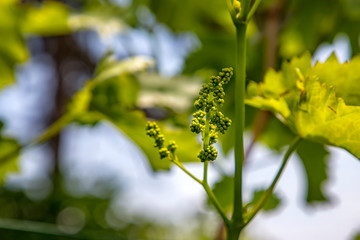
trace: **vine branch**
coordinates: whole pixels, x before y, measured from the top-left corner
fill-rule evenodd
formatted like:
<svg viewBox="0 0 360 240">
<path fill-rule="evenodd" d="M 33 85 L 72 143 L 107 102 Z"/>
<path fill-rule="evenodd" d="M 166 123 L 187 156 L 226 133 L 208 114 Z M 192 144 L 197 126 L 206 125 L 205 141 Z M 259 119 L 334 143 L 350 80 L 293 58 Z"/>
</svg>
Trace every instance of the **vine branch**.
<svg viewBox="0 0 360 240">
<path fill-rule="evenodd" d="M 244 131 L 245 113 L 245 107 L 244 103 L 245 93 L 245 82 L 246 60 L 246 32 L 247 24 L 240 24 L 236 26 L 237 40 L 237 50 L 236 63 L 235 96 L 236 96 L 235 103 L 235 123 L 236 121 L 235 130 L 235 164 L 234 187 L 234 206 L 232 220 L 234 225 L 238 225 L 237 228 L 243 225 L 242 192 L 242 173 L 244 157 L 244 142 L 243 135 Z"/>
<path fill-rule="evenodd" d="M 203 181 L 202 181 L 196 177 L 191 173 L 178 161 L 178 160 L 176 156 L 175 160 L 171 161 L 176 165 L 185 173 L 197 182 L 202 185 L 203 185 Z"/>
<path fill-rule="evenodd" d="M 245 225 L 247 225 L 256 215 L 263 207 L 273 192 L 276 185 L 287 163 L 289 159 L 292 154 L 296 149 L 301 140 L 301 138 L 300 137 L 296 137 L 292 143 L 290 145 L 284 156 L 283 161 L 276 175 L 268 189 L 266 190 L 259 201 L 254 207 L 251 211 L 248 218 L 246 220 Z"/>
<path fill-rule="evenodd" d="M 204 173 L 203 181 L 202 181 L 189 172 L 178 160 L 176 157 L 172 162 L 176 165 L 184 172 L 193 179 L 197 182 L 202 185 L 209 199 L 214 206 L 217 212 L 218 212 L 226 226 L 229 227 L 230 223 L 230 221 L 227 217 L 224 210 L 222 209 L 221 205 L 213 192 L 208 184 L 207 180 L 208 166 L 208 161 L 204 161 L 204 170 L 203 175 Z"/>
</svg>

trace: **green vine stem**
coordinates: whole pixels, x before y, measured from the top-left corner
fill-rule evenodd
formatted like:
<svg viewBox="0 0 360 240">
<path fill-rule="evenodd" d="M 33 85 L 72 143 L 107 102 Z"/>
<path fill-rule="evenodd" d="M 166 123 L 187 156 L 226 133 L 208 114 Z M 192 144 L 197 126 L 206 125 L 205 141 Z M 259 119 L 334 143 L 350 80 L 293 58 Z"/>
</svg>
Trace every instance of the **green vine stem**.
<svg viewBox="0 0 360 240">
<path fill-rule="evenodd" d="M 249 215 L 246 219 L 245 226 L 252 220 L 263 207 L 273 192 L 276 185 L 289 159 L 292 154 L 296 149 L 301 140 L 301 138 L 300 137 L 296 137 L 292 143 L 290 145 L 284 156 L 282 163 L 276 175 L 268 189 L 266 190 L 259 201 L 249 213 Z"/>
<path fill-rule="evenodd" d="M 261 0 L 256 0 L 249 12 L 251 0 L 234 0 L 233 5 L 229 7 L 229 1 L 227 1 L 228 8 L 236 29 L 236 45 L 235 90 L 235 142 L 234 146 L 235 150 L 235 163 L 234 186 L 234 205 L 230 227 L 228 227 L 228 240 L 237 240 L 241 232 L 245 225 L 244 219 L 242 193 L 242 175 L 244 159 L 244 138 L 243 138 L 245 123 L 245 106 L 244 101 L 245 97 L 246 75 L 246 33 L 248 21 L 253 15 L 260 4 Z"/>
<path fill-rule="evenodd" d="M 236 31 L 237 41 L 237 45 L 236 68 L 235 72 L 236 76 L 235 83 L 235 97 L 236 95 L 235 104 L 235 165 L 234 186 L 234 208 L 233 210 L 231 231 L 240 232 L 244 223 L 243 218 L 242 205 L 243 207 L 242 194 L 242 173 L 244 157 L 244 142 L 243 135 L 244 131 L 245 113 L 244 96 L 245 98 L 245 82 L 246 60 L 246 33 L 247 23 L 241 23 L 237 25 Z"/>
</svg>

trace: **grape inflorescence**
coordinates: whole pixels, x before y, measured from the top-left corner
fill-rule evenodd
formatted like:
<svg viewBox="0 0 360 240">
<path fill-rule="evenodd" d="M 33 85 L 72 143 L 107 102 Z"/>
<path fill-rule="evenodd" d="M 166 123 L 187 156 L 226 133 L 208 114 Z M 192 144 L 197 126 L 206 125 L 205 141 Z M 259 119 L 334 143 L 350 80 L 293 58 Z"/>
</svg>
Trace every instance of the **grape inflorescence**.
<svg viewBox="0 0 360 240">
<path fill-rule="evenodd" d="M 154 138 L 155 142 L 153 147 L 158 148 L 160 156 L 161 159 L 166 158 L 170 158 L 171 160 L 171 157 L 175 156 L 175 151 L 177 148 L 175 141 L 171 140 L 168 143 L 167 147 L 164 146 L 165 141 L 165 137 L 164 136 L 161 132 L 159 127 L 156 122 L 152 122 L 148 121 L 146 125 L 146 133 L 149 137 Z"/>
<path fill-rule="evenodd" d="M 220 112 L 219 107 L 223 106 L 225 94 L 223 86 L 229 82 L 233 74 L 233 68 L 223 68 L 219 75 L 210 77 L 210 81 L 202 86 L 199 92 L 199 97 L 195 100 L 194 107 L 198 110 L 193 114 L 193 118 L 190 125 L 190 130 L 195 133 L 202 135 L 203 145 L 202 149 L 197 157 L 203 162 L 208 161 L 213 161 L 217 158 L 218 153 L 213 144 L 217 142 L 219 133 L 224 134 L 231 125 L 231 120 L 222 113 Z M 161 159 L 167 158 L 173 161 L 176 159 L 175 152 L 177 148 L 175 141 L 170 140 L 165 147 L 165 138 L 156 122 L 151 122 L 149 121 L 146 126 L 146 134 L 155 140 L 154 147 L 158 149 L 159 153 Z"/>
<path fill-rule="evenodd" d="M 210 82 L 203 85 L 199 92 L 199 97 L 195 100 L 194 107 L 198 110 L 193 114 L 193 118 L 190 127 L 191 131 L 197 134 L 201 133 L 203 141 L 203 148 L 199 154 L 198 157 L 202 162 L 215 160 L 218 154 L 214 146 L 211 145 L 217 142 L 218 133 L 224 134 L 231 124 L 231 120 L 223 115 L 219 110 L 219 107 L 223 106 L 225 94 L 223 86 L 229 82 L 233 74 L 233 68 L 223 68 L 219 75 L 210 77 Z"/>
</svg>

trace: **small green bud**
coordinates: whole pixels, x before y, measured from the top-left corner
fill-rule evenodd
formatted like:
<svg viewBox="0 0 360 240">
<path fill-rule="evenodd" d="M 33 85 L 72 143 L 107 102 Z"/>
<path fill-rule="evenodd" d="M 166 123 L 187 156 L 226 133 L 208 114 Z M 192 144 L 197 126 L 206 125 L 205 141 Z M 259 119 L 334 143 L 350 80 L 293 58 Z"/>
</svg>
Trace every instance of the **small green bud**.
<svg viewBox="0 0 360 240">
<path fill-rule="evenodd" d="M 155 140 L 154 147 L 158 148 L 159 150 L 160 158 L 162 159 L 170 156 L 170 153 L 174 154 L 176 149 L 177 149 L 177 145 L 176 145 L 175 141 L 170 141 L 166 149 L 164 146 L 165 138 L 163 134 L 161 134 L 159 126 L 154 122 L 150 122 L 149 120 L 146 125 L 146 134 Z"/>
<path fill-rule="evenodd" d="M 176 149 L 177 149 L 178 146 L 177 146 L 175 141 L 171 140 L 171 142 L 170 140 L 167 148 L 168 149 L 170 153 L 174 154 Z"/>
<path fill-rule="evenodd" d="M 158 148 L 162 148 L 165 141 L 165 139 L 164 135 L 160 134 L 155 137 L 155 142 L 154 146 Z"/>
<path fill-rule="evenodd" d="M 166 148 L 162 148 L 159 150 L 160 158 L 162 159 L 168 157 L 170 153 L 168 149 Z"/>
<path fill-rule="evenodd" d="M 198 153 L 198 157 L 202 162 L 207 161 L 214 161 L 217 157 L 218 154 L 214 146 L 211 145 L 209 146 L 204 150 L 201 150 L 199 154 Z"/>
</svg>

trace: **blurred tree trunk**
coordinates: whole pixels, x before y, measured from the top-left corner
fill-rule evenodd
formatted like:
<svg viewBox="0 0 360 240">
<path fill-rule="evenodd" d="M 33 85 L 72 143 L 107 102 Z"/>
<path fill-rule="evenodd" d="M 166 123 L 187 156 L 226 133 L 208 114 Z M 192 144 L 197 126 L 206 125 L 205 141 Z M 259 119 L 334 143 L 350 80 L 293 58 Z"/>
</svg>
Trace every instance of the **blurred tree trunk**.
<svg viewBox="0 0 360 240">
<path fill-rule="evenodd" d="M 71 71 L 82 72 L 85 74 L 89 75 L 93 72 L 95 65 L 87 55 L 80 48 L 74 38 L 70 35 L 63 35 L 65 36 L 50 37 L 44 38 L 45 47 L 45 51 L 53 57 L 55 72 L 54 80 L 56 83 L 56 91 L 53 100 L 55 102 L 53 112 L 47 121 L 50 125 L 60 118 L 64 114 L 66 106 L 71 97 L 73 91 L 76 87 L 78 80 L 71 76 Z M 60 169 L 61 145 L 61 133 L 54 138 L 50 143 L 53 153 L 53 170 L 52 174 L 53 190 L 51 196 L 49 197 L 50 203 L 50 210 L 51 218 L 55 221 L 58 213 L 62 208 L 61 204 L 62 200 L 65 196 L 62 185 L 62 177 Z"/>
</svg>

